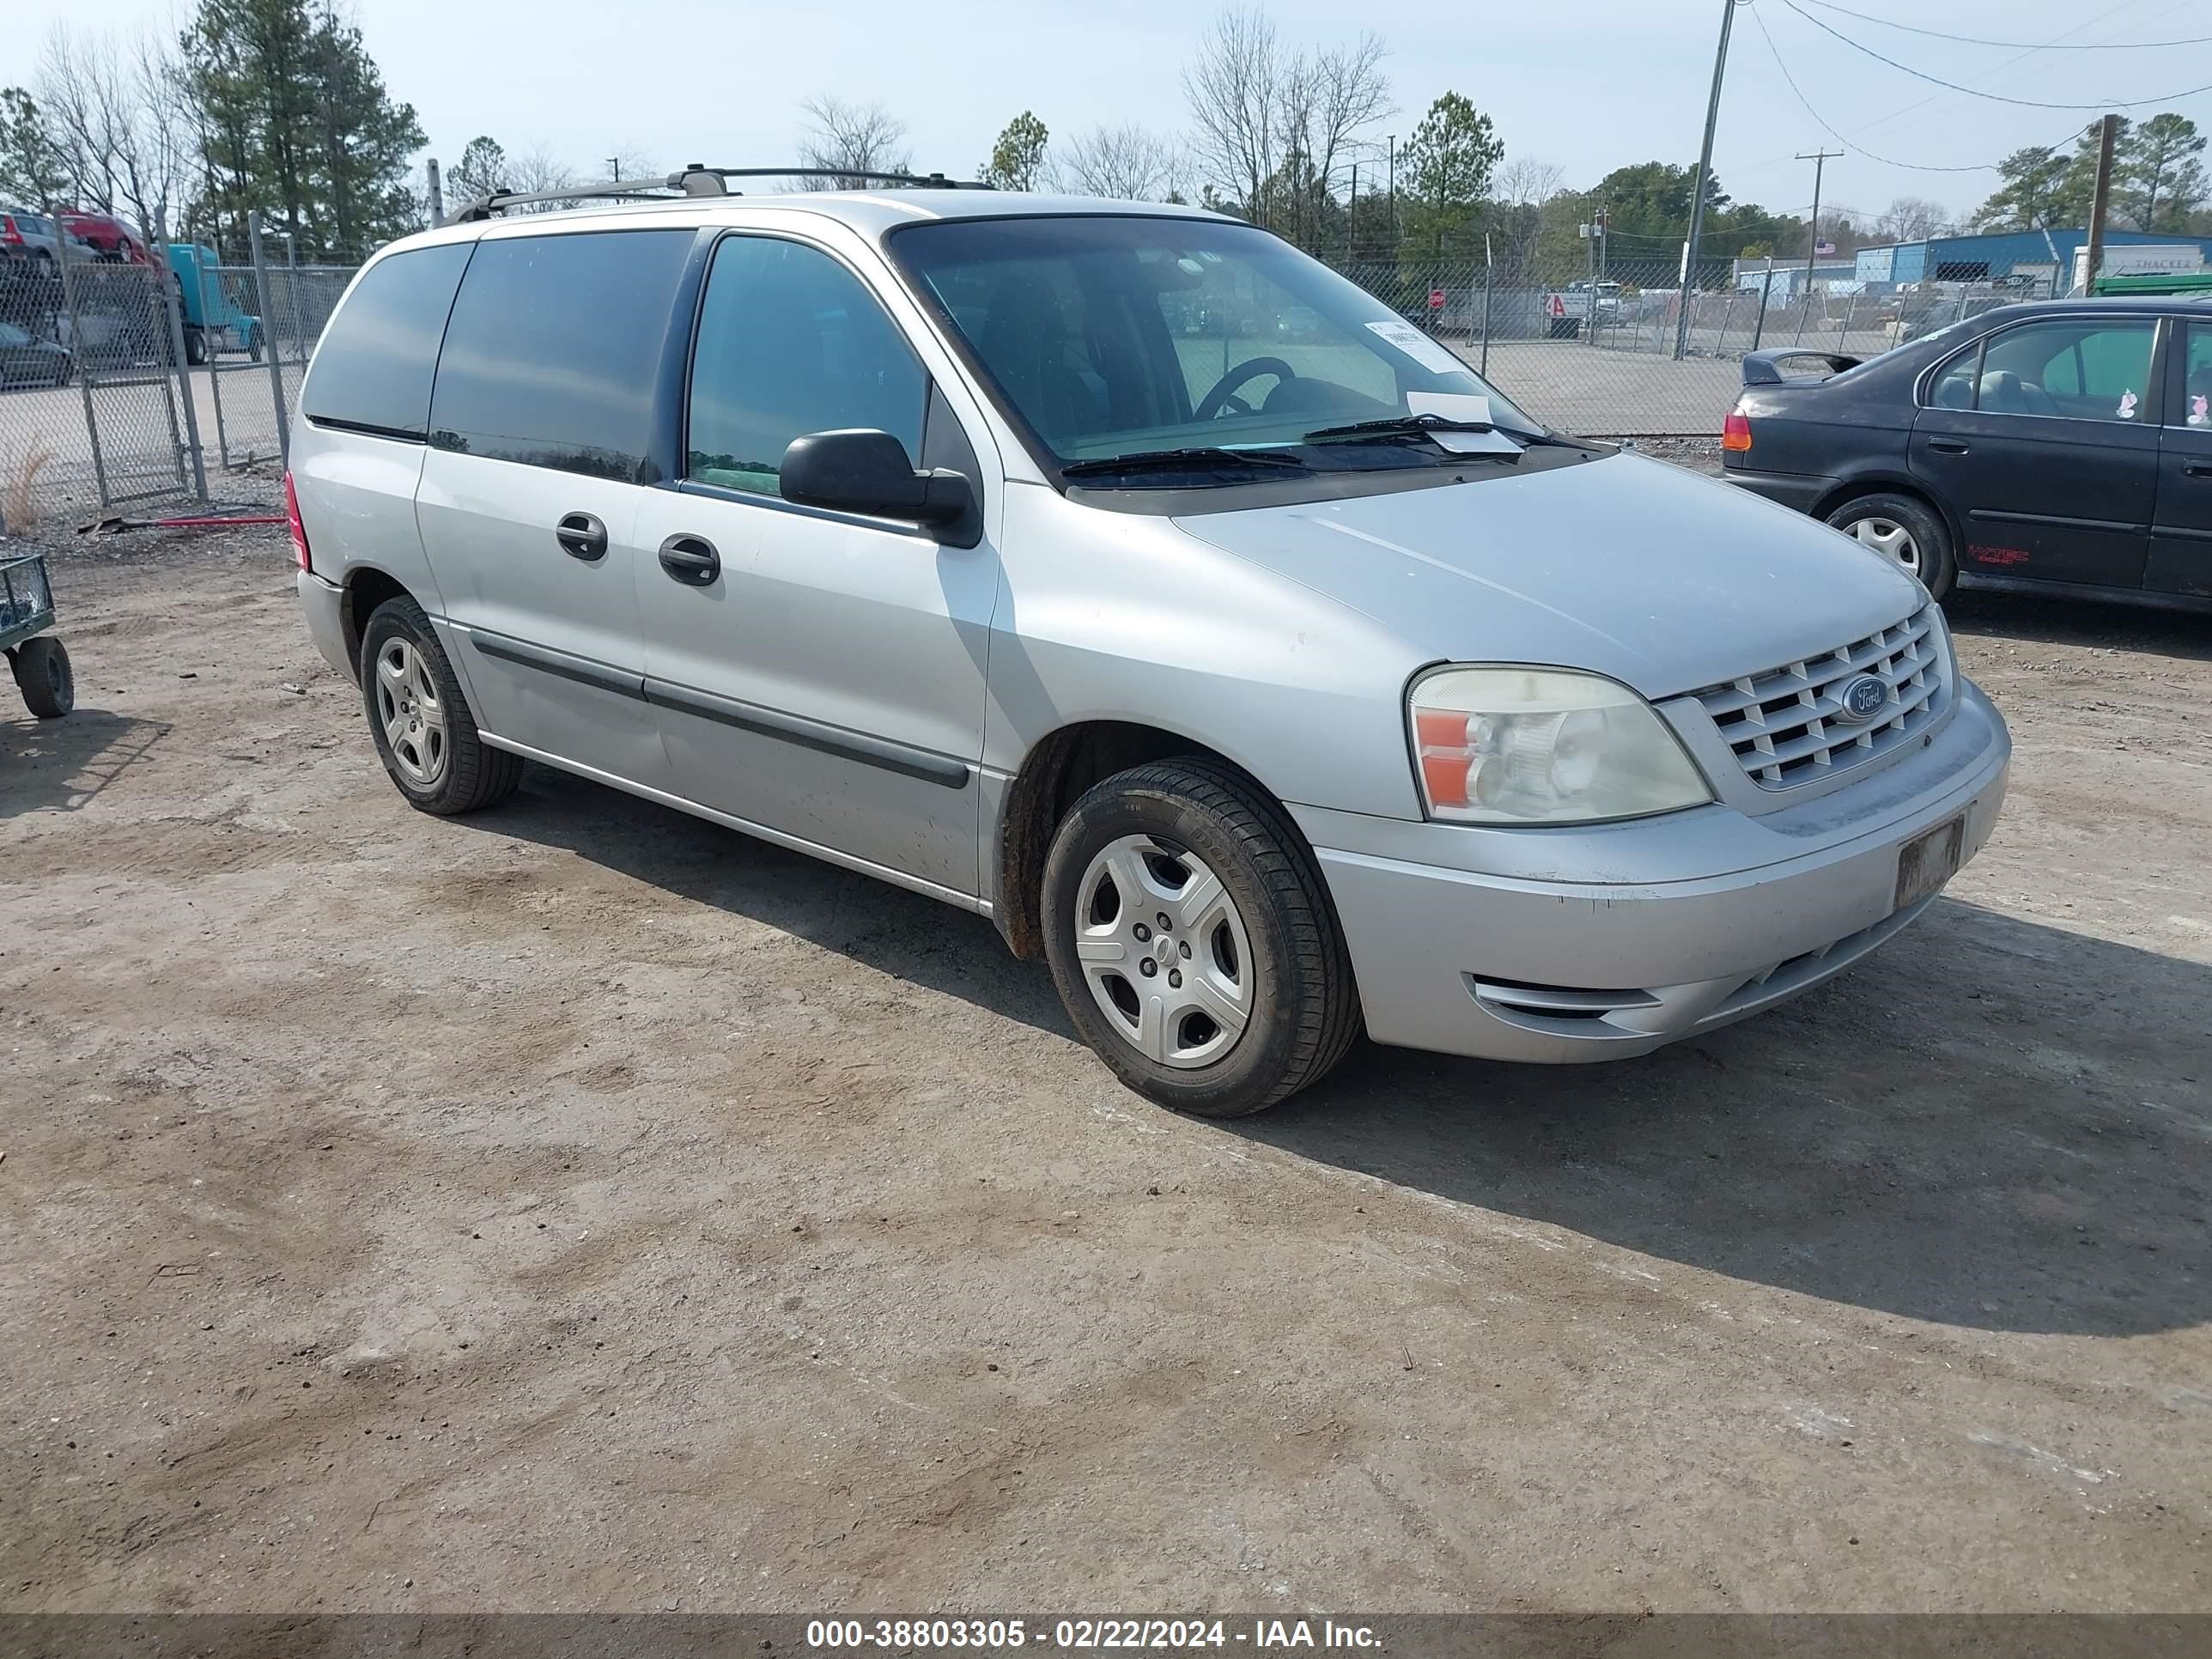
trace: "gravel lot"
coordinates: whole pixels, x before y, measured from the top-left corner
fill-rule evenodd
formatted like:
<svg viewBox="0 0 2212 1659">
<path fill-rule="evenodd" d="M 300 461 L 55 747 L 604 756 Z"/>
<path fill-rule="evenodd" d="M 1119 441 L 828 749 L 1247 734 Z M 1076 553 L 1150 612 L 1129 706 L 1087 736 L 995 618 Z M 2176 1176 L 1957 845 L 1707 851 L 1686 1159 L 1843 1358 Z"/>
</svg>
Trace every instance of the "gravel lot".
<svg viewBox="0 0 2212 1659">
<path fill-rule="evenodd" d="M 2020 745 L 2011 805 L 1991 847 L 1915 932 L 1826 990 L 1747 1025 L 1617 1068 L 1524 1070 L 1370 1048 L 1291 1106 L 1232 1127 L 1173 1119 L 1119 1090 L 1070 1036 L 1042 969 L 1013 963 L 987 923 L 593 786 L 538 770 L 509 807 L 461 822 L 409 812 L 377 768 L 352 688 L 325 670 L 296 618 L 282 533 L 73 547 L 58 580 L 82 706 L 65 723 L 0 725 L 0 1609 L 1158 1610 L 2212 1609 L 2212 624 L 2019 600 L 1956 607 L 1966 664 L 2005 708 Z"/>
</svg>

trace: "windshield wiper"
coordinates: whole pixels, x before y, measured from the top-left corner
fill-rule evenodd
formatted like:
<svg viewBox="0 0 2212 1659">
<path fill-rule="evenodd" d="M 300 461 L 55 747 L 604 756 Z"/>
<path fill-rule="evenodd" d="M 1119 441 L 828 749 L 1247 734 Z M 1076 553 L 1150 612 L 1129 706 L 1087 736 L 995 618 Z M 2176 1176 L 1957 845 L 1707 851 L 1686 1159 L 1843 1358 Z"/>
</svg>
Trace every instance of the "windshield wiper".
<svg viewBox="0 0 2212 1659">
<path fill-rule="evenodd" d="M 1146 470 L 1188 470 L 1216 471 L 1232 466 L 1285 467 L 1309 471 L 1308 463 L 1297 457 L 1279 451 L 1206 446 L 1169 448 L 1074 462 L 1060 468 L 1063 477 L 1078 477 Z"/>
<path fill-rule="evenodd" d="M 1484 421 L 1462 421 L 1426 412 L 1364 421 L 1316 429 L 1304 434 L 1305 443 L 1356 441 L 1419 436 L 1439 432 L 1497 433 L 1525 445 L 1553 445 L 1580 447 L 1571 441 L 1545 432 L 1534 432 Z"/>
</svg>

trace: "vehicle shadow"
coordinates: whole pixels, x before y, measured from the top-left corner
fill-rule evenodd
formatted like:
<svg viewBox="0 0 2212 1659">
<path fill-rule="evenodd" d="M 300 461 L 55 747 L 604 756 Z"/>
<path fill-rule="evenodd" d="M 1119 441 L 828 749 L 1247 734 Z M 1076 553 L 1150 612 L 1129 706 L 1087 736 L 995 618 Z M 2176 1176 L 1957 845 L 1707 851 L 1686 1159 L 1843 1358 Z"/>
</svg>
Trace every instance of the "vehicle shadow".
<svg viewBox="0 0 2212 1659">
<path fill-rule="evenodd" d="M 1547 1223 L 1658 1258 L 1874 1310 L 1966 1328 L 2114 1336 L 2196 1326 L 2212 1317 L 2212 1039 L 2205 1036 L 2212 969 L 1945 900 L 1887 951 L 1792 1005 L 1638 1060 L 1571 1069 L 1488 1065 L 1370 1047 L 1317 1091 L 1231 1127 L 1259 1142 L 1445 1198 Z"/>
<path fill-rule="evenodd" d="M 82 806 L 169 732 L 170 725 L 96 709 L 80 708 L 63 719 L 0 721 L 0 820 L 34 811 L 70 811 Z"/>
<path fill-rule="evenodd" d="M 1944 614 L 1956 633 L 2045 644 L 2142 651 L 2191 660 L 2212 660 L 2212 617 L 2200 612 L 2158 610 L 2055 594 L 1956 592 L 1943 602 Z"/>
<path fill-rule="evenodd" d="M 602 866 L 697 902 L 775 927 L 895 978 L 962 999 L 1005 1018 L 1075 1040 L 1047 972 L 1014 958 L 988 919 L 692 816 L 550 768 L 532 765 L 518 795 L 495 811 L 450 819 L 456 825 L 564 849 Z"/>
<path fill-rule="evenodd" d="M 2204 1034 L 2212 969 L 1945 899 L 1886 951 L 1795 1004 L 1639 1060 L 1570 1068 L 1497 1065 L 1362 1044 L 1324 1084 L 1269 1112 L 1206 1127 L 1452 1201 L 1555 1225 L 1659 1259 L 1900 1316 L 1994 1330 L 2113 1336 L 2186 1327 L 2212 1320 L 2212 1042 Z M 1045 970 L 1013 959 L 987 921 L 594 784 L 534 768 L 522 793 L 500 811 L 453 822 L 562 848 L 689 899 L 789 932 L 866 966 L 1062 1037 L 1073 1035 Z"/>
</svg>

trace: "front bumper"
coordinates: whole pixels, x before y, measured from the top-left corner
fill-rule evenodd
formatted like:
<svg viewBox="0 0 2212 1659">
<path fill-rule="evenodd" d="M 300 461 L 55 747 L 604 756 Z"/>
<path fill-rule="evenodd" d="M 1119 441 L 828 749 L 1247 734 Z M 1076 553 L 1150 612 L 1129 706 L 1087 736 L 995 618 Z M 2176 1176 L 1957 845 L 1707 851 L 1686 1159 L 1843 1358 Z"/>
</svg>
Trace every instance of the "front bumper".
<svg viewBox="0 0 2212 1659">
<path fill-rule="evenodd" d="M 1385 1043 L 1504 1060 L 1567 1062 L 1631 1057 L 1750 1015 L 1820 983 L 1881 945 L 1932 903 L 1932 897 L 1896 908 L 1899 848 L 1920 833 L 1963 817 L 1960 866 L 1987 842 L 2005 793 L 2011 744 L 2001 718 L 1979 692 L 1962 681 L 1958 712 L 1923 750 L 1819 801 L 1775 830 L 1722 805 L 1589 830 L 1510 830 L 1470 837 L 1463 826 L 1397 821 L 1309 808 L 1292 809 L 1315 848 L 1347 939 L 1370 1035 Z M 1630 864 L 1666 878 L 1576 880 L 1576 871 L 1620 871 Z M 1729 850 L 1719 872 L 1695 870 L 1698 844 Z M 1753 843 L 1780 854 L 1771 860 L 1727 869 Z M 1531 878 L 1528 848 L 1541 844 L 1541 865 L 1567 878 Z M 1637 859 L 1636 839 L 1656 856 Z"/>
<path fill-rule="evenodd" d="M 1801 513 L 1810 514 L 1815 505 L 1837 486 L 1838 480 L 1826 476 L 1766 472 L 1723 463 L 1723 481 Z"/>
</svg>

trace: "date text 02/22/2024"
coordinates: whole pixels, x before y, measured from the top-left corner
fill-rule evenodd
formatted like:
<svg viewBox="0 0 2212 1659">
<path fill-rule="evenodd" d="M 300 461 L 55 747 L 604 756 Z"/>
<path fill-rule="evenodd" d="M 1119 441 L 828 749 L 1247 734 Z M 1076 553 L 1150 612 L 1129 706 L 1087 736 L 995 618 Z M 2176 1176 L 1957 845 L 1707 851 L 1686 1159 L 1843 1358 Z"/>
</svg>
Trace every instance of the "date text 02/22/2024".
<svg viewBox="0 0 2212 1659">
<path fill-rule="evenodd" d="M 1260 1652 L 1323 1649 L 1364 1650 L 1382 1646 L 1382 1638 L 1370 1626 L 1324 1620 L 1254 1620 L 1243 1624 L 1217 1619 L 1087 1618 L 1082 1619 L 939 1619 L 810 1620 L 805 1632 L 808 1650 L 823 1653 L 866 1649 L 1013 1650 L 1033 1646 L 1067 1651 L 1149 1650 L 1159 1650 L 1243 1649 Z"/>
</svg>

